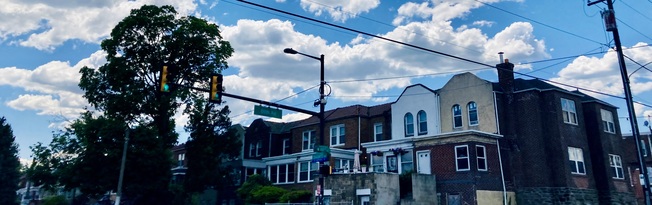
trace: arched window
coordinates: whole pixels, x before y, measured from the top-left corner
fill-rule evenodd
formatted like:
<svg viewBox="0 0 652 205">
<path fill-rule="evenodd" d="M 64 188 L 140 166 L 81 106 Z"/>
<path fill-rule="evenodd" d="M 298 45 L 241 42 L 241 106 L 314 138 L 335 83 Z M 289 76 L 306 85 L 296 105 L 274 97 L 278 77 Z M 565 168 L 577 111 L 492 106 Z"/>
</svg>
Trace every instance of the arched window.
<svg viewBox="0 0 652 205">
<path fill-rule="evenodd" d="M 417 116 L 418 124 L 417 123 L 418 129 L 418 135 L 422 135 L 427 134 L 428 130 L 427 129 L 427 115 L 425 111 L 422 110 L 418 112 Z"/>
<path fill-rule="evenodd" d="M 455 104 L 452 108 L 453 118 L 453 126 L 454 128 L 458 128 L 462 127 L 462 113 L 461 108 L 459 105 Z"/>
<path fill-rule="evenodd" d="M 468 103 L 469 126 L 479 125 L 478 124 L 478 114 L 477 107 L 476 103 L 472 101 Z"/>
<path fill-rule="evenodd" d="M 414 134 L 414 125 L 413 116 L 411 113 L 407 113 L 404 118 L 405 130 L 405 135 L 406 137 L 413 136 Z"/>
</svg>

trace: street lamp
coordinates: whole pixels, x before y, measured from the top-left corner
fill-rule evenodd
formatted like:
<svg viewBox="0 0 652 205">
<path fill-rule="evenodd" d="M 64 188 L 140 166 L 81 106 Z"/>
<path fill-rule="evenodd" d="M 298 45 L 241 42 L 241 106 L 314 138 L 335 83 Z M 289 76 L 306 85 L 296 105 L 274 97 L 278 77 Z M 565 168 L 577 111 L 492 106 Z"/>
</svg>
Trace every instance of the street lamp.
<svg viewBox="0 0 652 205">
<path fill-rule="evenodd" d="M 325 124 L 324 113 L 326 101 L 324 98 L 325 97 L 324 92 L 324 87 L 325 83 L 324 78 L 324 55 L 322 54 L 318 57 L 302 53 L 292 49 L 293 48 L 285 48 L 283 53 L 292 54 L 299 54 L 320 61 L 321 66 L 320 73 L 320 86 L 319 91 L 320 95 L 319 100 L 316 104 L 318 103 L 320 107 L 320 111 L 318 115 L 319 121 L 319 145 L 324 145 L 324 141 L 325 137 L 324 130 Z M 323 205 L 324 180 L 323 175 L 324 174 L 320 174 L 319 181 L 320 194 L 318 198 L 318 204 Z M 324 163 L 325 162 L 319 162 L 319 171 Z"/>
</svg>

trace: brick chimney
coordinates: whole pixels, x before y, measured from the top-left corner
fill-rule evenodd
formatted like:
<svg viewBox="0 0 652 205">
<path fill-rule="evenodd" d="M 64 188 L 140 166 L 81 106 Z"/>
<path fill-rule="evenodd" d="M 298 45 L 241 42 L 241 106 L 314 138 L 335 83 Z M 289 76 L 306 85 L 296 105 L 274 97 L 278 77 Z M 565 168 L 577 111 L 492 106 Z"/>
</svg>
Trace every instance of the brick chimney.
<svg viewBox="0 0 652 205">
<path fill-rule="evenodd" d="M 504 59 L 504 62 L 496 65 L 498 76 L 498 81 L 500 86 L 505 93 L 513 93 L 514 91 L 514 64 L 510 63 L 508 59 Z M 500 54 L 502 61 L 502 51 Z"/>
</svg>

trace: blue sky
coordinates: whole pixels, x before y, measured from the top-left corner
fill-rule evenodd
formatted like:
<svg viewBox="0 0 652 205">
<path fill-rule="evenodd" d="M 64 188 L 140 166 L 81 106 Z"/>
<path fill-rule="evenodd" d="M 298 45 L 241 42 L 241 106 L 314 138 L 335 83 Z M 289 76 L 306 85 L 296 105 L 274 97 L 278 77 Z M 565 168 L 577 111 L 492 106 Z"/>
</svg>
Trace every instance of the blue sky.
<svg viewBox="0 0 652 205">
<path fill-rule="evenodd" d="M 357 104 L 372 105 L 393 102 L 406 86 L 421 83 L 434 89 L 440 88 L 455 73 L 472 72 L 484 79 L 495 81 L 496 75 L 493 69 L 410 48 L 256 7 L 233 0 L 116 0 L 94 1 L 72 0 L 5 0 L 0 11 L 0 116 L 5 116 L 13 128 L 22 158 L 30 158 L 29 146 L 38 142 L 49 143 L 53 132 L 75 119 L 87 104 L 78 85 L 80 75 L 78 71 L 82 66 L 97 67 L 106 62 L 98 44 L 108 36 L 111 29 L 133 9 L 145 4 L 173 5 L 181 15 L 199 16 L 219 25 L 224 38 L 230 42 L 235 50 L 225 77 L 226 92 L 271 101 L 283 100 L 278 103 L 318 111 L 311 104 L 318 96 L 317 89 L 301 92 L 319 84 L 319 62 L 302 56 L 283 54 L 283 49 L 289 47 L 310 55 L 325 55 L 326 79 L 333 91 L 328 98 L 327 109 Z M 588 7 L 585 0 L 549 1 L 520 0 L 480 0 L 396 1 L 361 0 L 250 0 L 256 3 L 411 44 L 492 65 L 498 63 L 498 52 L 502 51 L 517 67 L 518 71 L 537 77 L 603 92 L 618 96 L 624 96 L 615 52 L 607 52 L 613 45 L 612 34 L 605 31 L 599 11 L 607 6 L 601 3 Z M 652 62 L 652 14 L 652 1 L 615 1 L 616 15 L 625 55 L 642 65 Z M 641 70 L 639 64 L 626 60 L 635 100 L 652 106 L 652 63 Z M 232 122 L 247 124 L 258 117 L 252 114 L 254 103 L 225 98 L 232 111 Z M 624 100 L 597 94 L 593 96 L 619 107 L 619 118 L 623 132 L 630 132 Z M 636 111 L 640 125 L 652 114 L 652 108 L 636 105 Z M 300 119 L 306 115 L 284 111 L 284 121 Z M 187 120 L 180 114 L 175 116 L 179 133 Z M 565 58 L 589 53 L 599 53 L 579 57 Z M 187 135 L 182 133 L 180 141 L 185 141 Z"/>
</svg>

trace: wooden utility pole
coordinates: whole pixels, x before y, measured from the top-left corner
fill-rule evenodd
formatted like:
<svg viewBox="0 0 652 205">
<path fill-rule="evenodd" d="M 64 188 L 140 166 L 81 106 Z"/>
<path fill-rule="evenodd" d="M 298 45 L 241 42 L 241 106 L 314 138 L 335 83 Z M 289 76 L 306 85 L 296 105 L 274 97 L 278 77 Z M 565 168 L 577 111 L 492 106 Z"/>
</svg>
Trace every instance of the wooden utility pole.
<svg viewBox="0 0 652 205">
<path fill-rule="evenodd" d="M 606 0 L 608 9 L 601 13 L 605 23 L 606 30 L 612 32 L 614 40 L 622 78 L 625 95 L 625 98 L 628 110 L 630 122 L 634 139 L 637 146 L 637 155 L 639 162 L 639 168 L 643 177 L 643 183 L 644 200 L 646 205 L 651 205 L 650 198 L 650 184 L 647 170 L 641 149 L 645 144 L 640 142 L 640 134 L 633 104 L 633 100 L 630 87 L 630 83 L 624 59 L 618 29 L 616 25 L 616 19 L 612 0 Z M 606 1 L 604 0 L 600 0 L 592 2 L 589 0 L 588 3 L 589 6 Z"/>
</svg>

